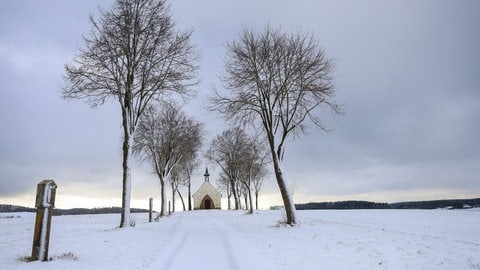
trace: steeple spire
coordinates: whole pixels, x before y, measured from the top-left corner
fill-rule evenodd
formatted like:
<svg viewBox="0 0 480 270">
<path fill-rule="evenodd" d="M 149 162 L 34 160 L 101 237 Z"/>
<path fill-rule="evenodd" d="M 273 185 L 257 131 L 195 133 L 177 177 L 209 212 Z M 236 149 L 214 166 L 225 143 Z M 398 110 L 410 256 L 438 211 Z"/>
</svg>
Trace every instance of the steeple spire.
<svg viewBox="0 0 480 270">
<path fill-rule="evenodd" d="M 206 170 L 204 175 L 206 183 L 207 182 L 209 182 L 209 175 L 210 175 L 208 171 L 208 167 L 206 167 Z"/>
</svg>

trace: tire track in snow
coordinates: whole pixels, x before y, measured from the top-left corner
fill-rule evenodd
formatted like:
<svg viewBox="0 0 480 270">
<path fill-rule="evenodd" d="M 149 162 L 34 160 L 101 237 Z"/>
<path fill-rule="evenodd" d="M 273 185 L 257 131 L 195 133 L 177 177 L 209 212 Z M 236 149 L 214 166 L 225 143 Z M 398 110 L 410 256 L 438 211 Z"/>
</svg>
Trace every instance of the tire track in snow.
<svg viewBox="0 0 480 270">
<path fill-rule="evenodd" d="M 226 269 L 239 270 L 234 254 L 227 238 L 224 236 L 219 227 L 212 223 L 212 221 L 203 217 L 199 218 L 198 213 L 181 213 L 171 218 L 177 219 L 171 231 L 172 232 L 166 240 L 163 249 L 165 252 L 161 258 L 160 269 L 169 270 L 190 269 L 194 267 L 210 265 L 211 269 Z M 217 256 L 213 261 L 208 252 L 214 252 Z M 230 250 L 229 254 L 226 250 Z"/>
<path fill-rule="evenodd" d="M 264 258 L 252 244 L 231 228 L 223 223 L 219 218 L 214 215 L 210 216 L 208 212 L 198 212 L 180 213 L 171 218 L 176 218 L 175 226 L 172 230 L 173 234 L 168 236 L 162 248 L 163 253 L 157 261 L 159 269 L 171 270 L 192 269 L 198 268 L 203 269 L 229 269 L 233 270 L 248 269 L 276 269 L 270 264 L 270 260 Z"/>
<path fill-rule="evenodd" d="M 225 235 L 224 231 L 219 231 L 219 234 L 222 240 L 222 243 L 225 249 L 229 265 L 231 270 L 240 270 L 231 245 L 230 244 L 230 243 Z"/>
<path fill-rule="evenodd" d="M 177 242 L 175 247 L 171 253 L 168 257 L 165 263 L 161 269 L 170 269 L 173 263 L 184 247 L 184 246 L 187 241 L 189 234 L 189 232 L 188 231 L 184 231 L 182 236 L 179 242 Z"/>
<path fill-rule="evenodd" d="M 208 212 L 207 214 L 213 225 L 219 228 L 219 233 L 221 236 L 222 240 L 231 269 L 237 270 L 242 269 L 260 269 L 265 270 L 274 269 L 278 269 L 278 267 L 274 266 L 271 259 L 260 252 L 255 245 L 254 245 L 244 237 L 242 235 L 238 229 L 230 225 L 223 219 L 218 217 L 218 212 Z"/>
</svg>

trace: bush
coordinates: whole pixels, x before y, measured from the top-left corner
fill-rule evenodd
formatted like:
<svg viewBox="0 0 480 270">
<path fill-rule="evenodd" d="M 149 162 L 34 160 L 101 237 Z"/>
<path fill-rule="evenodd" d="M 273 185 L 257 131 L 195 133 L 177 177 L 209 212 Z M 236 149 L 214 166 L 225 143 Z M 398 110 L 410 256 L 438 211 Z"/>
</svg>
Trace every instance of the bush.
<svg viewBox="0 0 480 270">
<path fill-rule="evenodd" d="M 61 255 L 57 256 L 54 257 L 56 258 L 64 260 L 69 260 L 78 261 L 79 259 L 76 255 L 71 252 L 68 252 Z"/>
</svg>

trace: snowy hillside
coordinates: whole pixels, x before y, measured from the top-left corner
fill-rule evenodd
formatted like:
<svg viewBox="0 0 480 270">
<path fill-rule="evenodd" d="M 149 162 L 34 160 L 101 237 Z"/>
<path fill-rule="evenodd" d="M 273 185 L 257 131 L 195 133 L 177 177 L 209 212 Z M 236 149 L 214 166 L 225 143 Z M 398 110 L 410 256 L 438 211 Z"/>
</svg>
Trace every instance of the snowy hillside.
<svg viewBox="0 0 480 270">
<path fill-rule="evenodd" d="M 252 215 L 231 211 L 202 211 L 178 213 L 155 223 L 148 223 L 148 214 L 135 214 L 136 226 L 128 229 L 118 229 L 119 215 L 53 216 L 50 250 L 51 262 L 25 262 L 21 259 L 30 255 L 33 235 L 34 213 L 0 213 L 0 269 L 194 269 L 273 269 L 480 269 L 480 209 L 463 210 L 351 210 L 299 211 L 300 224 L 292 228 L 281 225 L 278 221 L 282 219 L 282 211 L 261 211 Z"/>
</svg>

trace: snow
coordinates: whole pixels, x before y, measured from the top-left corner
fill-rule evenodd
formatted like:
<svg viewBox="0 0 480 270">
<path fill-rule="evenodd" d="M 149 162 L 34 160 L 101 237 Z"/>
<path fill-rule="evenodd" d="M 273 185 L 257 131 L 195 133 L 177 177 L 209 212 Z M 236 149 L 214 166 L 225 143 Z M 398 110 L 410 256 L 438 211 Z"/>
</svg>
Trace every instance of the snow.
<svg viewBox="0 0 480 270">
<path fill-rule="evenodd" d="M 52 221 L 49 255 L 53 259 L 48 262 L 26 262 L 21 259 L 30 256 L 33 237 L 35 213 L 0 213 L 0 269 L 195 269 L 275 269 L 480 269 L 480 208 L 464 210 L 347 210 L 297 211 L 298 225 L 292 227 L 281 224 L 282 211 L 260 211 L 248 216 L 244 211 L 200 211 L 176 213 L 157 222 L 148 223 L 148 213 L 132 215 L 136 223 L 135 227 L 117 229 L 119 215 L 53 216 Z"/>
</svg>

